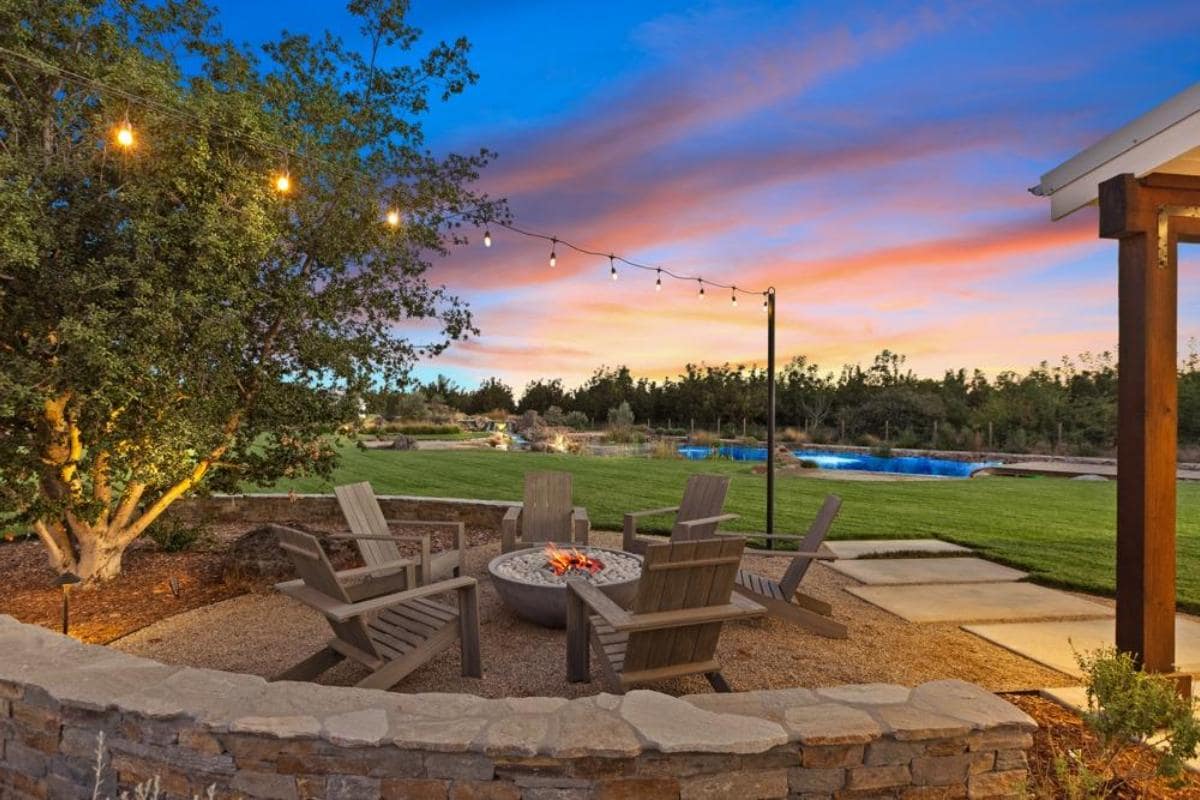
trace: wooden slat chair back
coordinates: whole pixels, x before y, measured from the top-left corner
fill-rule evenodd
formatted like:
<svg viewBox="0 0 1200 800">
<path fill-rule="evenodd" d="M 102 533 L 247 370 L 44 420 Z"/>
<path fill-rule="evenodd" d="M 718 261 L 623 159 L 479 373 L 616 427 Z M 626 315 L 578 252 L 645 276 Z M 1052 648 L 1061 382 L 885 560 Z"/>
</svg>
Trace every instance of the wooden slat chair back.
<svg viewBox="0 0 1200 800">
<path fill-rule="evenodd" d="M 722 625 L 727 621 L 762 616 L 767 611 L 760 605 L 733 593 L 745 540 L 729 537 L 651 545 L 647 548 L 637 592 L 629 609 L 622 609 L 581 577 L 568 579 L 567 654 L 568 679 L 573 682 L 590 681 L 590 648 L 595 647 L 610 678 L 621 692 L 631 685 L 702 673 L 719 692 L 731 689 L 721 674 L 716 652 Z"/>
<path fill-rule="evenodd" d="M 520 547 L 535 547 L 551 541 L 561 544 L 587 545 L 590 532 L 590 525 L 585 508 L 572 506 L 572 475 L 565 472 L 529 472 L 524 475 L 523 505 L 510 507 L 501 522 L 502 552 L 509 552 Z"/>
<path fill-rule="evenodd" d="M 630 610 L 635 614 L 674 611 L 729 604 L 736 575 L 744 547 L 744 540 L 723 538 L 647 547 L 637 593 Z M 718 621 L 667 629 L 632 632 L 629 637 L 622 672 L 629 678 L 637 679 L 639 673 L 690 665 L 716 665 L 714 658 L 723 622 Z"/>
<path fill-rule="evenodd" d="M 276 531 L 280 547 L 289 555 L 299 578 L 307 588 L 344 604 L 350 604 L 352 600 L 346 589 L 338 579 L 337 574 L 317 539 L 312 535 L 289 528 L 277 527 Z M 382 656 L 371 637 L 365 618 L 357 617 L 342 621 L 325 615 L 337 639 L 361 652 L 366 659 L 382 660 Z"/>
<path fill-rule="evenodd" d="M 521 524 L 521 537 L 524 542 L 531 543 L 551 541 L 570 541 L 572 528 L 572 475 L 565 472 L 532 472 L 525 475 L 523 504 Z"/>
<path fill-rule="evenodd" d="M 842 505 L 842 501 L 839 496 L 831 494 L 827 496 L 800 544 L 798 550 L 805 553 L 816 552 L 824 542 Z M 793 597 L 814 559 L 810 557 L 796 557 L 789 565 L 779 583 L 785 597 Z"/>
<path fill-rule="evenodd" d="M 359 537 L 356 542 L 366 567 L 392 565 L 403 560 L 397 542 L 404 541 L 416 543 L 420 550 L 417 560 L 417 583 L 421 584 L 448 576 L 458 576 L 461 572 L 462 559 L 465 548 L 465 525 L 460 522 L 416 520 L 387 520 L 370 483 L 362 482 L 335 487 L 335 494 L 346 521 L 353 534 Z M 389 522 L 409 527 L 431 527 L 452 529 L 454 539 L 454 547 L 435 553 L 431 552 L 430 536 L 426 534 L 390 534 Z"/>
<path fill-rule="evenodd" d="M 675 506 L 628 512 L 623 515 L 623 549 L 629 552 L 644 553 L 647 547 L 662 540 L 655 537 L 639 535 L 637 529 L 639 520 L 648 517 L 675 514 L 670 540 L 675 542 L 709 538 L 715 535 L 720 524 L 737 518 L 737 514 L 723 514 L 722 510 L 729 487 L 729 476 L 699 474 L 689 476 L 680 504 Z"/>
<path fill-rule="evenodd" d="M 336 486 L 334 491 L 343 514 L 352 533 L 367 536 L 387 536 L 389 532 L 388 524 L 370 482 L 362 482 L 348 485 Z M 357 543 L 365 564 L 369 566 L 401 559 L 400 551 L 395 541 L 385 540 L 359 540 Z"/>
<path fill-rule="evenodd" d="M 713 519 L 721 515 L 731 481 L 728 476 L 698 474 L 689 476 L 676 518 L 676 532 L 681 528 L 679 524 L 699 520 L 712 520 L 701 525 L 689 527 L 685 538 L 706 539 L 712 536 L 721 521 Z"/>
<path fill-rule="evenodd" d="M 744 596 L 764 605 L 769 613 L 829 638 L 847 638 L 848 628 L 832 617 L 833 612 L 831 604 L 800 591 L 802 581 L 814 560 L 831 560 L 836 555 L 821 548 L 842 505 L 841 497 L 832 494 L 827 496 L 804 536 L 774 535 L 765 538 L 799 542 L 794 556 L 787 550 L 761 551 L 756 549 L 753 554 L 791 559 L 781 579 L 775 580 L 747 569 L 738 570 L 735 589 Z"/>
</svg>

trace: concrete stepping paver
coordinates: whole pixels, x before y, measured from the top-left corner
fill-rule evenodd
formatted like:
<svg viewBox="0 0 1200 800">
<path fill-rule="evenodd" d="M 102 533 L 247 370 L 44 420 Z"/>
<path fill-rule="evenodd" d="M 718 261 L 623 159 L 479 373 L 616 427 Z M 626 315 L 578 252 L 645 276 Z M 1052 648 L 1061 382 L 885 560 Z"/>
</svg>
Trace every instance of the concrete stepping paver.
<svg viewBox="0 0 1200 800">
<path fill-rule="evenodd" d="M 969 548 L 935 539 L 879 539 L 875 540 L 850 540 L 828 541 L 824 545 L 841 559 L 849 559 L 906 554 L 910 553 L 964 555 L 972 552 Z"/>
<path fill-rule="evenodd" d="M 1071 648 L 1083 652 L 1113 646 L 1116 628 L 1112 619 L 1087 620 L 981 625 L 964 625 L 963 629 L 1029 659 L 1077 678 L 1081 677 Z M 1176 620 L 1176 667 L 1183 672 L 1200 672 L 1200 622 L 1177 615 Z"/>
<path fill-rule="evenodd" d="M 1058 619 L 1113 616 L 1113 611 L 1106 606 L 1076 597 L 1067 593 L 1029 583 L 1007 582 L 997 583 L 921 584 L 917 585 L 845 587 L 847 591 L 910 622 L 969 622 Z"/>
<path fill-rule="evenodd" d="M 947 557 L 943 558 L 899 558 L 857 559 L 827 562 L 828 566 L 838 572 L 868 585 L 940 584 L 959 583 L 1010 582 L 1020 580 L 1028 575 L 1024 572 L 978 558 Z"/>
</svg>

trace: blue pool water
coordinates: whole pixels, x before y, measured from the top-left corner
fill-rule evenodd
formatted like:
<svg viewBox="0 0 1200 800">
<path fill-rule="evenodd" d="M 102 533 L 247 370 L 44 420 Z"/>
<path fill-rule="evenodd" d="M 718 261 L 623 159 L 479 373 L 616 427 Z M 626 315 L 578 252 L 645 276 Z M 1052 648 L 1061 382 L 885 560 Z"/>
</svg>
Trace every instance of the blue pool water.
<svg viewBox="0 0 1200 800">
<path fill-rule="evenodd" d="M 791 451 L 799 458 L 815 462 L 821 469 L 836 470 L 854 470 L 903 474 L 951 477 L 969 477 L 973 471 L 991 465 L 996 462 L 965 462 L 924 457 L 890 457 L 853 453 L 836 453 L 800 449 Z M 685 444 L 679 448 L 679 453 L 690 460 L 700 460 L 717 456 L 739 461 L 766 461 L 767 449 L 761 446 L 723 445 L 719 449 Z"/>
</svg>

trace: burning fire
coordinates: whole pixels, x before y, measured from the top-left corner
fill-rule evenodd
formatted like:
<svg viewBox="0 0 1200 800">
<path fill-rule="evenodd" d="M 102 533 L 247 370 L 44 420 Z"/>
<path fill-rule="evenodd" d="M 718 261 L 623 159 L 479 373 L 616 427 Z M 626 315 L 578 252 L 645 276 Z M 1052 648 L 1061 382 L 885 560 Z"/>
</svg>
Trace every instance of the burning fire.
<svg viewBox="0 0 1200 800">
<path fill-rule="evenodd" d="M 548 542 L 545 549 L 547 567 L 553 571 L 555 575 L 562 575 L 570 571 L 576 571 L 590 576 L 603 569 L 604 565 L 602 561 L 590 557 L 574 548 L 567 550 L 556 547 L 553 542 Z"/>
</svg>

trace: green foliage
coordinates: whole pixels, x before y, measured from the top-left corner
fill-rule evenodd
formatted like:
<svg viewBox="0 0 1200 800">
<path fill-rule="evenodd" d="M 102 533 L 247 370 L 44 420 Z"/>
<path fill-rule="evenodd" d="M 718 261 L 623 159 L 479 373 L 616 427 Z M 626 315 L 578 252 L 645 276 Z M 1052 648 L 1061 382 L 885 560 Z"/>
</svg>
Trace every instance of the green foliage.
<svg viewBox="0 0 1200 800">
<path fill-rule="evenodd" d="M 458 407 L 464 412 L 472 414 L 491 414 L 495 412 L 511 413 L 516 409 L 512 389 L 500 379 L 493 377 L 483 381 L 478 389 L 473 392 L 460 396 Z"/>
<path fill-rule="evenodd" d="M 453 436 L 462 433 L 462 429 L 456 425 L 409 424 L 391 424 L 384 427 L 387 432 L 415 436 L 435 436 L 440 435 Z"/>
<path fill-rule="evenodd" d="M 1089 709 L 1084 714 L 1085 723 L 1102 739 L 1109 765 L 1122 752 L 1133 746 L 1148 746 L 1152 738 L 1157 741 L 1151 752 L 1156 754 L 1156 775 L 1174 778 L 1180 775 L 1187 760 L 1195 757 L 1200 743 L 1200 721 L 1196 719 L 1194 702 L 1179 695 L 1172 680 L 1168 677 L 1140 671 L 1129 654 L 1107 648 L 1088 653 L 1076 653 L 1075 657 L 1083 674 Z"/>
<path fill-rule="evenodd" d="M 199 543 L 205 541 L 208 537 L 207 531 L 201 526 L 184 522 L 172 516 L 164 516 L 157 519 L 147 529 L 145 535 L 156 543 L 159 549 L 168 553 L 176 553 L 189 550 Z"/>
<path fill-rule="evenodd" d="M 590 428 L 591 424 L 587 415 L 580 411 L 571 411 L 563 416 L 563 424 L 572 429 L 578 431 L 584 431 Z"/>
<path fill-rule="evenodd" d="M 405 3 L 355 0 L 366 50 L 360 53 L 336 38 L 286 34 L 254 55 L 223 38 L 203 0 L 11 0 L 0 5 L 0 46 L 53 68 L 6 61 L 0 103 L 0 295 L 0 507 L 33 524 L 57 565 L 89 577 L 110 577 L 119 567 L 119 553 L 179 496 L 201 487 L 220 488 L 305 474 L 329 474 L 336 456 L 325 435 L 359 414 L 358 398 L 372 383 L 400 384 L 418 353 L 436 352 L 474 331 L 466 306 L 424 278 L 432 259 L 462 240 L 458 225 L 505 212 L 469 188 L 491 154 L 431 156 L 419 119 L 434 98 L 448 99 L 475 81 L 463 39 L 414 54 L 420 34 L 404 22 Z M 111 128 L 128 114 L 139 143 L 129 152 L 115 152 Z M 394 333 L 403 320 L 423 320 L 432 342 L 420 347 Z M 293 192 L 280 195 L 270 183 L 288 149 Z M 387 206 L 400 209 L 405 224 L 394 229 L 380 222 Z M 150 100 L 144 103 L 105 91 L 94 80 Z M 65 80 L 55 67 L 87 77 L 88 82 Z"/>
</svg>

